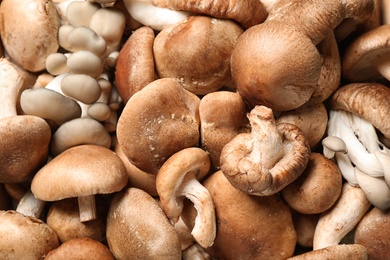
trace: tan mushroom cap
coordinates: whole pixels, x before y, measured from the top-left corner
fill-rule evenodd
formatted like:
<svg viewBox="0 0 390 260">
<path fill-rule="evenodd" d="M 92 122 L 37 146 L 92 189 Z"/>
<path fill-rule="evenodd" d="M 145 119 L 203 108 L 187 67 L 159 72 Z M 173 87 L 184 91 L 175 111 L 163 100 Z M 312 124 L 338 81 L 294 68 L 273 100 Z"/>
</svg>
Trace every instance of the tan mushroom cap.
<svg viewBox="0 0 390 260">
<path fill-rule="evenodd" d="M 316 47 L 309 38 L 295 27 L 284 22 L 276 21 L 267 21 L 261 24 L 256 25 L 246 30 L 238 39 L 232 54 L 231 61 L 231 67 L 232 77 L 237 87 L 237 91 L 241 94 L 248 104 L 253 107 L 256 105 L 264 105 L 276 111 L 285 111 L 298 108 L 309 100 L 318 84 L 320 76 L 322 64 L 321 56 Z"/>
<path fill-rule="evenodd" d="M 107 231 L 106 235 L 109 248 L 117 259 L 132 259 L 136 260 L 149 259 L 173 259 L 181 260 L 181 244 L 177 233 L 174 227 L 170 222 L 157 202 L 149 194 L 142 190 L 137 188 L 128 188 L 115 195 L 109 210 L 107 220 Z"/>
<path fill-rule="evenodd" d="M 66 242 L 61 244 L 58 248 L 52 250 L 46 255 L 45 259 L 50 260 L 50 259 L 59 260 L 64 260 L 68 259 L 77 260 L 82 260 L 87 257 L 91 259 L 100 260 L 113 260 L 115 259 L 109 248 L 102 243 L 96 240 L 89 238 L 84 237 L 82 238 L 75 238 Z"/>
<path fill-rule="evenodd" d="M 28 71 L 37 72 L 45 69 L 45 59 L 50 53 L 54 53 L 59 49 L 59 44 L 57 39 L 58 31 L 60 24 L 60 20 L 54 5 L 51 1 L 39 0 L 4 0 L 1 4 L 0 12 L 2 23 L 0 30 L 3 45 L 7 53 L 15 62 Z"/>
<path fill-rule="evenodd" d="M 333 259 L 347 259 L 366 260 L 370 259 L 367 250 L 363 245 L 359 244 L 339 244 L 337 245 L 333 245 L 325 248 L 314 250 L 289 258 L 287 260 L 312 260 Z"/>
<path fill-rule="evenodd" d="M 124 103 L 126 103 L 132 95 L 140 90 L 155 79 L 154 64 L 153 44 L 155 37 L 153 29 L 146 26 L 142 26 L 133 32 L 121 48 L 116 62 L 115 79 L 116 87 Z"/>
<path fill-rule="evenodd" d="M 108 194 L 116 192 L 125 187 L 127 183 L 127 178 L 124 165 L 118 156 L 108 148 L 94 145 L 79 145 L 66 150 L 54 158 L 37 172 L 32 181 L 31 185 L 31 189 L 35 196 L 40 199 L 46 201 L 55 201 L 67 198 L 100 194 Z"/>
<path fill-rule="evenodd" d="M 384 77 L 388 79 L 390 78 L 387 71 L 390 50 L 390 24 L 382 25 L 366 32 L 355 39 L 348 45 L 343 54 L 342 59 L 342 77 L 348 81 L 353 82 L 365 82 Z"/>
<path fill-rule="evenodd" d="M 46 121 L 39 117 L 23 115 L 8 117 L 0 119 L 0 147 L 3 147 L 0 150 L 0 182 L 7 183 L 19 183 L 27 180 L 41 167 L 45 164 L 48 157 L 48 150 L 51 137 L 51 130 Z"/>
<path fill-rule="evenodd" d="M 248 115 L 249 120 L 252 128 L 250 133 L 242 133 L 233 138 L 222 150 L 220 163 L 222 171 L 233 186 L 240 190 L 254 195 L 265 196 L 275 194 L 298 178 L 304 170 L 309 160 L 310 154 L 310 149 L 309 144 L 302 131 L 294 125 L 287 123 L 276 124 L 274 119 L 272 110 L 263 106 L 256 106 Z"/>
<path fill-rule="evenodd" d="M 234 188 L 224 176 L 222 172 L 218 171 L 209 176 L 203 183 L 212 196 L 216 208 L 217 226 L 217 235 L 213 245 L 209 248 L 204 249 L 210 256 L 219 259 L 236 259 L 238 255 L 243 259 L 285 259 L 293 255 L 297 239 L 292 220 L 290 209 L 281 199 L 278 195 L 264 196 L 251 196 Z"/>
<path fill-rule="evenodd" d="M 180 81 L 185 88 L 195 94 L 202 95 L 215 91 L 227 85 L 231 85 L 230 58 L 237 40 L 239 36 L 243 33 L 243 29 L 239 25 L 232 21 L 204 16 L 189 16 L 188 18 L 159 32 L 155 38 L 153 49 L 155 59 L 156 71 L 160 78 L 172 77 Z"/>
<path fill-rule="evenodd" d="M 135 166 L 141 170 L 149 173 L 156 174 L 158 170 L 168 157 L 180 150 L 187 147 L 197 146 L 199 141 L 199 105 L 200 101 L 199 97 L 184 89 L 182 85 L 176 80 L 169 78 L 155 80 L 133 95 L 126 104 L 119 118 L 117 126 L 117 136 L 118 142 L 122 148 L 123 152 Z"/>
<path fill-rule="evenodd" d="M 91 1 L 72 1 L 68 6 L 66 10 L 66 14 L 67 20 L 70 25 L 74 27 L 83 26 L 89 27 L 91 18 L 95 12 L 99 10 L 101 8 L 100 5 Z"/>
<path fill-rule="evenodd" d="M 44 259 L 47 253 L 60 245 L 56 234 L 46 223 L 39 219 L 25 216 L 22 214 L 12 210 L 0 211 L 0 257 L 2 259 Z"/>
<path fill-rule="evenodd" d="M 390 88 L 384 85 L 377 83 L 350 83 L 339 88 L 332 96 L 330 100 L 330 105 L 331 109 L 341 109 L 352 113 L 368 121 L 383 134 L 386 138 L 390 138 L 390 122 L 389 118 L 390 112 Z"/>
<path fill-rule="evenodd" d="M 254 25 L 262 23 L 266 18 L 268 14 L 262 2 L 255 0 L 244 1 L 236 0 L 214 1 L 210 0 L 206 1 L 195 1 L 189 2 L 177 0 L 153 0 L 153 4 L 157 6 L 171 9 L 178 10 L 188 11 L 192 13 L 207 15 L 212 17 L 224 19 L 230 19 L 234 20 L 239 23 L 242 27 L 246 29 Z"/>
</svg>

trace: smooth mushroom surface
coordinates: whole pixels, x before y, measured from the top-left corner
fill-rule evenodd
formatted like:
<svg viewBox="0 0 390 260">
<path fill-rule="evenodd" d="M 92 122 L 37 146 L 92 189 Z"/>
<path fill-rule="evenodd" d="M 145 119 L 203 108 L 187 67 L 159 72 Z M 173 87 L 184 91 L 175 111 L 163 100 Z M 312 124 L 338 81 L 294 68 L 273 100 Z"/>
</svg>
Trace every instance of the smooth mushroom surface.
<svg viewBox="0 0 390 260">
<path fill-rule="evenodd" d="M 367 249 L 363 245 L 357 244 L 338 244 L 340 245 L 335 245 L 324 248 L 311 251 L 288 258 L 288 260 L 313 260 L 334 259 L 338 259 L 361 260 L 365 260 L 372 259 L 368 254 Z"/>
<path fill-rule="evenodd" d="M 287 123 L 276 124 L 272 110 L 264 106 L 257 106 L 247 114 L 251 125 L 251 133 L 240 133 L 222 148 L 220 164 L 222 171 L 233 186 L 240 190 L 253 195 L 264 196 L 275 194 L 298 178 L 304 170 L 308 162 L 311 153 L 309 144 L 302 131 L 294 125 Z"/>
</svg>

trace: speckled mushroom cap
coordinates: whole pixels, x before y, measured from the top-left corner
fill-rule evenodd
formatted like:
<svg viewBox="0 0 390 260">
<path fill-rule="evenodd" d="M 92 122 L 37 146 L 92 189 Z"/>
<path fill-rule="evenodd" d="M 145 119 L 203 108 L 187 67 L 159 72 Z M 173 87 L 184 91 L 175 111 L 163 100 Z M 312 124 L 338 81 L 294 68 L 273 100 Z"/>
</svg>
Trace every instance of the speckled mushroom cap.
<svg viewBox="0 0 390 260">
<path fill-rule="evenodd" d="M 107 148 L 95 145 L 80 145 L 68 149 L 58 155 L 38 171 L 34 177 L 31 184 L 31 189 L 34 195 L 38 198 L 45 201 L 54 201 L 67 198 L 91 195 L 100 194 L 108 194 L 116 192 L 120 190 L 126 186 L 128 181 L 125 168 L 122 161 L 114 152 Z"/>
<path fill-rule="evenodd" d="M 48 149 L 51 136 L 51 130 L 46 121 L 39 117 L 27 115 L 19 115 L 0 119 L 0 147 L 3 147 L 0 150 L 0 182 L 9 183 L 18 183 L 28 180 L 41 167 L 45 164 L 48 157 Z"/>
<path fill-rule="evenodd" d="M 388 65 L 384 65 L 382 70 L 378 69 L 378 65 L 382 63 L 387 64 L 390 57 L 389 55 L 390 51 L 390 24 L 385 24 L 366 32 L 355 39 L 347 46 L 342 56 L 342 77 L 349 82 L 362 82 L 371 81 L 383 77 L 389 78 L 388 73 L 383 73 Z"/>
<path fill-rule="evenodd" d="M 350 83 L 339 88 L 332 96 L 330 100 L 330 108 L 336 110 L 341 109 L 359 116 L 369 122 L 383 134 L 386 138 L 390 138 L 390 122 L 389 118 L 390 112 L 390 88 L 378 83 Z"/>
<path fill-rule="evenodd" d="M 40 0 L 3 0 L 1 3 L 0 12 L 2 25 L 0 28 L 0 32 L 3 44 L 6 51 L 13 60 L 25 69 L 34 72 L 45 70 L 45 59 L 51 53 L 55 53 L 59 47 L 58 38 L 57 38 L 60 21 L 59 17 L 52 1 Z"/>
<path fill-rule="evenodd" d="M 47 253 L 60 245 L 56 234 L 46 223 L 39 219 L 33 217 L 29 217 L 12 210 L 0 211 L 0 259 L 44 259 Z"/>
<path fill-rule="evenodd" d="M 171 78 L 163 78 L 152 82 L 136 93 L 130 98 L 122 112 L 117 125 L 117 140 L 123 152 L 136 167 L 145 172 L 156 174 L 158 170 L 168 157 L 184 148 L 198 145 L 199 139 L 199 107 L 200 99 L 194 94 L 184 89 L 182 85 L 177 81 Z"/>
</svg>

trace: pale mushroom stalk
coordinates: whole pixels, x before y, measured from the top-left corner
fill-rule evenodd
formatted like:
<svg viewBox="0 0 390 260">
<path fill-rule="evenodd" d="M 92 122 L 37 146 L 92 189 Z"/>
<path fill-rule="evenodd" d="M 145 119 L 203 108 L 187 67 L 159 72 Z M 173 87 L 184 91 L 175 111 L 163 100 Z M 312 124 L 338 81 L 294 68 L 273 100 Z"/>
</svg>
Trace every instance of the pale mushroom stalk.
<svg viewBox="0 0 390 260">
<path fill-rule="evenodd" d="M 97 219 L 96 205 L 95 196 L 93 195 L 87 195 L 85 196 L 81 196 L 77 197 L 78 201 L 79 209 L 80 216 L 79 214 L 80 220 L 82 222 L 86 222 L 92 220 Z"/>
<path fill-rule="evenodd" d="M 345 143 L 341 138 L 334 136 L 327 136 L 322 140 L 323 152 L 324 156 L 330 159 L 334 158 L 337 152 L 345 154 L 349 151 L 348 150 Z"/>
<path fill-rule="evenodd" d="M 22 198 L 18 203 L 17 208 L 16 206 L 16 211 L 23 214 L 23 215 L 38 218 L 40 218 L 42 212 L 46 204 L 46 202 L 35 197 L 31 190 L 28 190 L 24 195 Z"/>
</svg>

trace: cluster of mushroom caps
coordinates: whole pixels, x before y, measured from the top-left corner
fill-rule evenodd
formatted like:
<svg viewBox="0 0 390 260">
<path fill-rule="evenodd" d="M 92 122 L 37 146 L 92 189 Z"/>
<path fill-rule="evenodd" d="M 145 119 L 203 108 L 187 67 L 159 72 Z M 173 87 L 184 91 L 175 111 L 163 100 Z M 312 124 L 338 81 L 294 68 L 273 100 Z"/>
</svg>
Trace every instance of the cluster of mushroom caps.
<svg viewBox="0 0 390 260">
<path fill-rule="evenodd" d="M 389 228 L 390 218 L 390 96 L 388 69 L 390 12 L 387 0 L 301 1 L 297 0 L 199 1 L 155 0 L 2 0 L 0 7 L 2 50 L 0 65 L 0 171 L 0 259 L 7 259 L 354 259 L 388 259 L 390 250 Z"/>
</svg>

